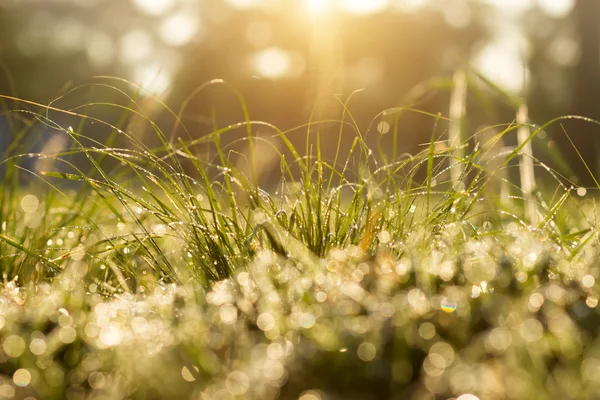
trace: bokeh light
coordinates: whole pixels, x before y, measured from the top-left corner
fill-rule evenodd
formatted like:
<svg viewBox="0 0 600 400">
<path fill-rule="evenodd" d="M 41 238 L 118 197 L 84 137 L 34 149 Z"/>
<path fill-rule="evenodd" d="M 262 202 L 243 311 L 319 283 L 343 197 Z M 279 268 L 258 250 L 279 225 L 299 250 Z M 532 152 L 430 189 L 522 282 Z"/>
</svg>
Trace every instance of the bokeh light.
<svg viewBox="0 0 600 400">
<path fill-rule="evenodd" d="M 2 348 L 5 354 L 12 358 L 17 358 L 21 356 L 24 352 L 26 348 L 26 344 L 23 338 L 19 336 L 15 335 L 10 335 L 4 339 L 2 344 Z"/>
<path fill-rule="evenodd" d="M 569 15 L 575 5 L 575 0 L 537 0 L 538 4 L 544 12 L 551 16 L 555 18 L 563 18 Z"/>
<path fill-rule="evenodd" d="M 456 399 L 459 400 L 480 400 L 479 397 L 476 396 L 472 394 L 462 394 Z"/>
<path fill-rule="evenodd" d="M 13 380 L 16 386 L 23 387 L 25 387 L 29 385 L 31 381 L 32 377 L 31 373 L 26 369 L 22 368 L 16 371 L 13 375 Z"/>
<path fill-rule="evenodd" d="M 339 0 L 339 7 L 344 11 L 353 14 L 371 14 L 381 12 L 385 10 L 389 5 L 389 0 L 371 0 L 367 1 L 361 0 Z"/>
<path fill-rule="evenodd" d="M 190 13 L 184 12 L 178 12 L 167 17 L 160 26 L 160 34 L 161 38 L 166 44 L 177 47 L 188 44 L 192 39 L 196 38 L 201 27 L 199 19 Z"/>
<path fill-rule="evenodd" d="M 474 64 L 482 74 L 501 87 L 517 93 L 525 89 L 527 70 L 523 59 L 523 55 L 518 46 L 519 40 L 503 37 L 486 45 L 477 55 L 475 59 Z"/>
<path fill-rule="evenodd" d="M 39 200 L 35 195 L 29 194 L 23 197 L 21 201 L 21 207 L 24 212 L 29 213 L 33 213 L 37 211 L 40 204 Z"/>
<path fill-rule="evenodd" d="M 121 38 L 120 45 L 120 55 L 119 59 L 123 62 L 131 64 L 140 62 L 147 59 L 152 53 L 154 46 L 152 36 L 145 30 L 139 29 L 135 29 L 128 32 Z"/>
<path fill-rule="evenodd" d="M 171 9 L 175 4 L 175 0 L 133 0 L 133 2 L 139 9 L 148 14 L 156 16 L 161 15 L 165 13 Z"/>
<path fill-rule="evenodd" d="M 314 14 L 319 15 L 324 13 L 328 11 L 331 6 L 331 0 L 305 0 L 307 9 L 311 14 Z"/>
<path fill-rule="evenodd" d="M 503 12 L 507 14 L 518 15 L 533 8 L 535 6 L 536 0 L 484 0 L 491 4 L 499 9 Z M 552 1 L 556 1 L 556 0 L 549 0 Z M 558 2 L 562 0 L 557 0 Z"/>
<path fill-rule="evenodd" d="M 254 71 L 258 76 L 275 79 L 286 75 L 292 66 L 292 58 L 290 54 L 281 48 L 272 47 L 260 51 L 256 54 L 254 56 L 252 60 Z"/>
<path fill-rule="evenodd" d="M 133 76 L 133 81 L 149 92 L 156 95 L 164 94 L 169 88 L 172 82 L 172 74 L 165 65 L 157 61 L 153 61 L 147 64 L 139 66 L 135 68 Z"/>
<path fill-rule="evenodd" d="M 225 0 L 226 3 L 230 5 L 230 6 L 239 10 L 244 10 L 249 9 L 257 5 L 258 4 L 258 0 Z"/>
</svg>

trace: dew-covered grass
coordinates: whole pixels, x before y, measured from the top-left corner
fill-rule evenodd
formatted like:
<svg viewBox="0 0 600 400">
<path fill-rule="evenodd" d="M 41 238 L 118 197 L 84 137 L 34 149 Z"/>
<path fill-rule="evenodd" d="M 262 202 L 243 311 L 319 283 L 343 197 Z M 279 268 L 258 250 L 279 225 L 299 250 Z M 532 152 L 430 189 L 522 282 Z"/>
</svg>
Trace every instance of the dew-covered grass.
<svg viewBox="0 0 600 400">
<path fill-rule="evenodd" d="M 374 132 L 360 132 L 349 117 L 336 123 L 353 141 L 348 154 L 336 153 L 332 161 L 322 154 L 318 140 L 300 151 L 290 138 L 298 133 L 251 120 L 242 101 L 241 123 L 195 134 L 185 123 L 185 107 L 177 113 L 160 104 L 169 124 L 155 122 L 138 108 L 139 92 L 122 83 L 110 87 L 104 82 L 75 89 L 48 107 L 4 96 L 2 114 L 13 139 L 0 160 L 0 264 L 3 280 L 0 291 L 0 398 L 31 399 L 452 399 L 594 399 L 600 389 L 600 355 L 598 299 L 599 250 L 595 189 L 578 187 L 559 169 L 533 158 L 542 133 L 561 119 L 539 126 L 522 121 L 494 127 L 495 135 L 480 131 L 467 138 L 457 124 L 451 129 L 461 143 L 447 142 L 448 118 L 430 114 L 433 134 L 420 153 L 393 157 L 368 148 L 366 134 L 397 134 L 402 114 L 422 111 L 401 108 L 384 111 L 373 123 Z M 112 92 L 111 102 L 94 99 L 91 103 L 61 106 L 89 87 Z M 131 119 L 142 120 L 153 134 L 151 140 L 131 130 Z M 275 184 L 263 182 L 266 167 L 280 173 Z M 276 151 L 275 164 L 264 165 L 266 147 Z M 324 129 L 332 121 L 312 121 L 304 129 Z M 97 110 L 117 110 L 119 115 L 100 118 Z M 520 132 L 515 147 L 502 145 Z M 519 182 L 526 164 L 528 184 Z M 240 130 L 242 139 L 225 140 Z M 232 146 L 242 143 L 244 153 Z"/>
</svg>

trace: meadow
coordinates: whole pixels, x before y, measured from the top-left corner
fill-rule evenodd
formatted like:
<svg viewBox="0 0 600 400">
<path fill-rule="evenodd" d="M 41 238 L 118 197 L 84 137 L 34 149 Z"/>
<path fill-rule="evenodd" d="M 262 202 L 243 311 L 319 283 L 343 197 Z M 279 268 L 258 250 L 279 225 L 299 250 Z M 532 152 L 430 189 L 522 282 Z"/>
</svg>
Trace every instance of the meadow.
<svg viewBox="0 0 600 400">
<path fill-rule="evenodd" d="M 47 106 L 3 95 L 1 113 L 12 137 L 0 161 L 0 271 L 0 399 L 290 399 L 309 400 L 362 399 L 595 399 L 600 388 L 600 354 L 598 300 L 598 213 L 594 188 L 580 187 L 556 167 L 536 159 L 531 144 L 546 146 L 545 130 L 573 117 L 561 117 L 538 126 L 529 121 L 525 104 L 515 106 L 515 120 L 466 136 L 459 122 L 465 116 L 464 76 L 457 75 L 447 116 L 408 108 L 387 109 L 362 133 L 347 111 L 336 128 L 353 131 L 350 153 L 323 158 L 318 141 L 298 150 L 289 138 L 294 133 L 251 119 L 241 98 L 242 121 L 199 135 L 186 129 L 183 110 L 174 112 L 156 98 L 170 124 L 156 123 L 136 106 L 141 91 L 133 85 L 111 80 L 72 90 L 71 98 L 95 85 L 120 97 L 120 102 L 89 101 L 63 108 L 60 100 Z M 405 113 L 421 113 L 431 118 L 431 139 L 417 154 L 385 154 L 366 146 L 365 134 L 396 135 Z M 277 150 L 277 184 L 261 186 L 261 151 L 267 146 Z M 133 117 L 144 120 L 153 133 L 154 147 L 127 128 Z M 245 154 L 231 150 L 225 138 L 242 129 Z M 98 117 L 97 108 L 119 112 L 114 122 Z M 60 139 L 61 146 L 34 146 L 49 141 L 40 130 Z M 325 123 L 314 119 L 299 131 L 319 130 Z M 101 140 L 86 133 L 100 126 L 105 134 Z M 271 137 L 256 136 L 256 127 L 269 128 Z M 510 138 L 518 138 L 514 146 L 501 145 Z"/>
</svg>

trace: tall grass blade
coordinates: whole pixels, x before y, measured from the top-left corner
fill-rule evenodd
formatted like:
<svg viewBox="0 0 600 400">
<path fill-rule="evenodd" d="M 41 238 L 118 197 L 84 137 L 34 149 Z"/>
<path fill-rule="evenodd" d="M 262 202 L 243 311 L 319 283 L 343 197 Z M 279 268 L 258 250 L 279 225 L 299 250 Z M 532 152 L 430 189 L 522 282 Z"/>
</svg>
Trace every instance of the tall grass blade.
<svg viewBox="0 0 600 400">
<path fill-rule="evenodd" d="M 462 145 L 464 138 L 464 125 L 466 113 L 467 89 L 467 75 L 465 69 L 460 69 L 454 73 L 453 82 L 453 88 L 451 96 L 449 115 L 450 119 L 448 136 L 449 142 L 449 146 L 454 149 L 451 157 L 449 158 L 450 162 L 450 172 L 452 184 L 456 186 L 460 181 L 464 171 L 464 165 L 461 161 L 464 155 L 464 149 Z"/>
<path fill-rule="evenodd" d="M 539 220 L 537 213 L 534 192 L 536 188 L 533 161 L 533 154 L 530 136 L 530 130 L 528 122 L 528 106 L 523 102 L 518 108 L 517 119 L 518 128 L 517 133 L 519 146 L 522 146 L 522 155 L 519 160 L 519 168 L 521 188 L 525 202 L 525 207 L 524 212 L 527 220 L 534 225 L 538 224 Z"/>
</svg>

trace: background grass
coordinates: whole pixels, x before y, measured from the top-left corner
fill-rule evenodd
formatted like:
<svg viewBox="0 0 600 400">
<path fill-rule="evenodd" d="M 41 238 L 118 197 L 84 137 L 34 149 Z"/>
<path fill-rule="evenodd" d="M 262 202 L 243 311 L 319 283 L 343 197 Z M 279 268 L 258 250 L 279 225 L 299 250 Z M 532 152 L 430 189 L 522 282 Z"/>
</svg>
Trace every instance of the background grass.
<svg viewBox="0 0 600 400">
<path fill-rule="evenodd" d="M 341 121 L 310 121 L 305 130 L 317 133 L 336 123 L 340 134 L 354 132 L 349 152 L 328 160 L 321 154 L 319 136 L 308 136 L 303 153 L 291 144 L 290 133 L 251 119 L 241 98 L 242 123 L 218 128 L 199 138 L 184 128 L 185 105 L 176 113 L 160 102 L 172 125 L 159 126 L 139 110 L 140 90 L 133 85 L 104 78 L 100 83 L 76 88 L 47 107 L 4 96 L 4 114 L 15 137 L 0 164 L 4 177 L 0 189 L 0 267 L 4 281 L 0 298 L 0 395 L 7 398 L 132 399 L 187 398 L 199 399 L 270 398 L 302 399 L 469 398 L 596 398 L 600 371 L 597 336 L 598 322 L 597 210 L 592 188 L 582 188 L 535 158 L 529 146 L 547 126 L 560 123 L 561 117 L 538 127 L 524 118 L 522 102 L 519 122 L 484 129 L 468 137 L 464 125 L 451 126 L 454 141 L 447 140 L 448 117 L 433 114 L 431 139 L 418 154 L 400 156 L 368 148 L 364 136 L 377 134 L 376 125 L 385 121 L 396 136 L 404 114 L 419 110 L 398 108 L 385 111 L 362 133 L 347 112 Z M 94 101 L 65 108 L 58 104 L 79 96 L 82 90 L 109 90 L 122 98 L 122 103 Z M 153 140 L 128 130 L 132 118 L 144 121 L 154 134 Z M 276 164 L 279 184 L 267 188 L 260 184 L 266 169 Z M 114 123 L 96 116 L 106 108 L 119 111 Z M 243 138 L 224 145 L 224 138 L 242 129 Z M 278 153 L 275 164 L 264 163 L 269 147 Z M 85 131 L 103 127 L 104 139 L 92 138 Z M 508 148 L 502 143 L 519 132 L 518 145 Z M 466 117 L 455 103 L 449 120 Z M 257 135 L 257 127 L 268 128 L 273 136 Z M 530 167 L 528 185 L 517 180 Z M 455 92 L 453 102 L 466 102 L 465 96 Z M 242 142 L 248 151 L 240 153 L 233 144 Z"/>
</svg>

